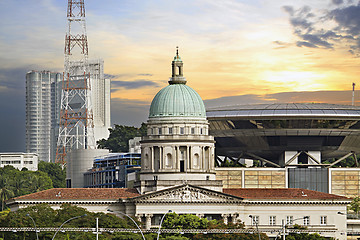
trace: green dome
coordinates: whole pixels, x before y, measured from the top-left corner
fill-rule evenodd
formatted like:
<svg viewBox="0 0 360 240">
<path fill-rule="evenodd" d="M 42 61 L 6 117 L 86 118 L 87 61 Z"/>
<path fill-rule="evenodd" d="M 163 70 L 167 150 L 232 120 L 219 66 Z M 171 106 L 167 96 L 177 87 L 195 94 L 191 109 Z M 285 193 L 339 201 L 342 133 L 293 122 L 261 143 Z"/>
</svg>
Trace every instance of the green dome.
<svg viewBox="0 0 360 240">
<path fill-rule="evenodd" d="M 160 90 L 154 98 L 151 104 L 149 118 L 170 117 L 183 117 L 202 118 L 202 119 L 206 118 L 206 113 L 204 104 L 201 98 L 197 92 L 190 87 L 184 84 L 171 84 L 166 87 Z"/>
</svg>

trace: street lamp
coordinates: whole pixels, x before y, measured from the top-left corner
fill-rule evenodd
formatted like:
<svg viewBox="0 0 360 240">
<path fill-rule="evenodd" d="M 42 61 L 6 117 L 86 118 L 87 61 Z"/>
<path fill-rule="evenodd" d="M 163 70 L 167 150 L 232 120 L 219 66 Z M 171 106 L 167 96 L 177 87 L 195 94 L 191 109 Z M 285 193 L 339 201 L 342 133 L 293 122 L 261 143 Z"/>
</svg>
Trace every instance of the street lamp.
<svg viewBox="0 0 360 240">
<path fill-rule="evenodd" d="M 120 212 L 116 211 L 118 212 L 114 212 L 113 210 L 109 209 L 107 209 L 108 212 L 117 213 L 118 213 L 127 217 L 132 220 L 132 221 L 136 226 L 139 230 L 141 234 L 143 239 L 146 240 L 141 229 L 134 219 L 132 218 L 128 215 L 124 213 Z"/>
<path fill-rule="evenodd" d="M 166 215 L 167 214 L 172 212 L 172 210 L 168 210 L 168 212 L 167 212 L 162 216 L 159 227 L 158 231 L 157 240 L 159 240 L 160 230 L 164 219 Z"/>
<path fill-rule="evenodd" d="M 258 221 L 256 218 L 255 221 L 254 220 L 254 216 L 250 215 L 249 216 L 252 220 L 252 222 L 256 222 L 255 223 L 258 234 L 258 236 L 259 240 L 261 240 L 261 238 L 258 226 Z"/>
<path fill-rule="evenodd" d="M 283 240 L 287 239 L 286 238 L 286 226 L 290 224 L 285 224 L 285 220 L 283 218 L 282 220 L 282 226 L 283 232 L 282 230 L 283 234 Z M 290 223 L 291 223 L 297 220 L 304 219 L 308 219 L 309 217 L 310 216 L 305 216 L 301 218 L 297 218 L 290 221 Z M 274 239 L 277 239 L 277 235 L 276 238 Z"/>
<path fill-rule="evenodd" d="M 26 214 L 26 216 L 27 216 L 31 219 L 33 223 L 35 228 L 35 232 L 36 234 L 37 240 L 39 240 L 38 234 L 35 222 L 33 218 L 28 214 L 30 213 Z"/>
<path fill-rule="evenodd" d="M 53 240 L 54 240 L 56 235 L 60 230 L 63 225 L 72 220 L 83 217 L 87 216 L 87 214 L 84 214 L 84 215 L 73 217 L 69 219 L 62 223 L 55 233 L 52 239 Z"/>
</svg>

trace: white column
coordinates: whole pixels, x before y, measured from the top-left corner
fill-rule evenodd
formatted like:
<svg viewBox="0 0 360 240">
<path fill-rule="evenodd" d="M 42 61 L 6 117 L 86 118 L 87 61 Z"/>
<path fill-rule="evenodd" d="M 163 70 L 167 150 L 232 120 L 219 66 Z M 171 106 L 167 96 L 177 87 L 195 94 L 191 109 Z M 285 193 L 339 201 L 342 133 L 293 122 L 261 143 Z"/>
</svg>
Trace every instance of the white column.
<svg viewBox="0 0 360 240">
<path fill-rule="evenodd" d="M 180 148 L 179 146 L 175 146 L 176 156 L 176 161 L 175 159 L 176 163 L 176 171 L 180 171 L 180 158 L 179 160 L 180 156 L 179 150 L 180 152 L 179 148 Z"/>
<path fill-rule="evenodd" d="M 159 171 L 162 171 L 163 169 L 163 147 L 161 146 L 159 146 Z"/>
<path fill-rule="evenodd" d="M 186 173 L 189 168 L 189 146 L 187 146 L 186 156 L 185 167 L 185 171 Z"/>
<path fill-rule="evenodd" d="M 151 227 L 151 219 L 153 215 L 154 214 L 145 214 L 146 220 L 145 227 L 146 229 L 150 229 Z"/>
<path fill-rule="evenodd" d="M 154 172 L 154 151 L 153 147 L 154 146 L 150 147 L 151 151 L 151 156 L 150 163 L 151 161 L 150 165 L 151 171 Z"/>
<path fill-rule="evenodd" d="M 225 224 L 227 225 L 228 224 L 228 220 L 229 214 L 224 214 L 220 215 L 222 216 L 224 223 Z"/>
</svg>

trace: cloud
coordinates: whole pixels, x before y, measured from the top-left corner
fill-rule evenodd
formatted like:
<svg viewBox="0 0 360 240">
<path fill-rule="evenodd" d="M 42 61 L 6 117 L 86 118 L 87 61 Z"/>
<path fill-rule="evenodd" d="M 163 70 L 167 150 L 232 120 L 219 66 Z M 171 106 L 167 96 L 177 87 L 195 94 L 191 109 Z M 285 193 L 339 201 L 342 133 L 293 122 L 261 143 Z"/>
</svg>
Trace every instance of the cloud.
<svg viewBox="0 0 360 240">
<path fill-rule="evenodd" d="M 18 67 L 20 68 L 0 69 L 0 108 L 1 110 L 0 127 L 1 136 L 0 141 L 0 152 L 25 152 L 25 75 L 28 70 L 24 67 Z"/>
<path fill-rule="evenodd" d="M 332 3 L 336 5 L 340 5 L 343 4 L 343 0 L 332 0 Z"/>
<path fill-rule="evenodd" d="M 153 74 L 145 73 L 141 73 L 143 74 L 138 74 L 138 76 L 153 76 Z"/>
<path fill-rule="evenodd" d="M 337 104 L 346 105 L 351 105 L 351 101 L 352 91 L 307 91 L 305 92 L 286 92 L 270 94 L 260 95 L 253 94 L 245 95 L 231 96 L 206 100 L 204 102 L 207 109 L 209 109 L 224 106 L 238 105 L 251 104 L 274 103 L 312 103 L 310 102 L 325 103 Z M 355 99 L 358 106 L 360 102 L 360 91 L 355 91 Z"/>
<path fill-rule="evenodd" d="M 125 99 L 121 99 L 115 98 L 117 99 L 111 99 L 111 113 L 112 125 L 115 124 L 126 125 L 131 126 L 135 126 L 139 127 L 142 123 L 147 121 L 150 106 L 148 102 L 140 101 Z"/>
<path fill-rule="evenodd" d="M 139 80 L 129 81 L 112 81 L 112 87 L 117 88 L 115 87 L 119 87 L 127 89 L 137 89 L 147 87 L 157 87 L 161 86 L 157 83 L 149 80 L 143 79 L 137 79 Z"/>
<path fill-rule="evenodd" d="M 300 39 L 295 43 L 299 47 L 331 49 L 341 48 L 346 45 L 349 49 L 349 52 L 353 54 L 359 55 L 360 51 L 360 4 L 356 5 L 350 5 L 353 3 L 349 1 L 347 6 L 343 6 L 344 0 L 332 0 L 332 2 L 336 7 L 330 10 L 322 9 L 318 9 L 314 10 L 307 6 L 296 9 L 291 6 L 283 6 L 283 10 L 289 14 L 289 21 L 294 30 L 294 34 Z"/>
<path fill-rule="evenodd" d="M 119 79 L 127 77 L 131 77 L 130 76 L 129 74 L 114 74 L 116 75 L 112 74 L 104 74 L 104 78 L 109 79 Z"/>
<path fill-rule="evenodd" d="M 14 68 L 0 69 L 0 87 L 2 87 L 6 89 L 21 90 L 19 89 L 24 90 L 25 88 L 25 78 L 26 74 L 29 70 L 29 68 L 23 67 L 16 67 L 18 68 Z"/>
</svg>

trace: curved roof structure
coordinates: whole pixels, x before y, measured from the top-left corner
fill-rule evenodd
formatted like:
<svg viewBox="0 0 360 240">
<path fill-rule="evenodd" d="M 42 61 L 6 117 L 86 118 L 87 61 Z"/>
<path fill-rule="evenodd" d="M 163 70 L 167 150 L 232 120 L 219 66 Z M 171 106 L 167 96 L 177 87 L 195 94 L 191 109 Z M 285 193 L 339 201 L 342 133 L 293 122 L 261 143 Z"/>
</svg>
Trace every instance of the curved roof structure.
<svg viewBox="0 0 360 240">
<path fill-rule="evenodd" d="M 154 98 L 151 104 L 150 109 L 149 118 L 168 117 L 184 117 L 201 118 L 206 119 L 206 113 L 204 104 L 201 98 L 197 92 L 190 87 L 184 84 L 171 84 L 164 88 L 159 91 Z"/>
<path fill-rule="evenodd" d="M 206 112 L 204 104 L 199 94 L 195 90 L 190 87 L 186 85 L 186 80 L 183 74 L 183 63 L 181 59 L 177 50 L 173 61 L 172 62 L 172 76 L 169 81 L 169 85 L 159 91 L 154 98 L 151 104 L 150 108 L 149 119 L 154 118 L 190 118 L 194 119 L 194 118 L 206 120 Z"/>
<path fill-rule="evenodd" d="M 343 105 L 328 104 L 320 103 L 312 103 L 308 104 L 304 103 L 289 103 L 287 104 L 269 104 L 247 105 L 240 105 L 212 108 L 207 110 L 207 118 L 217 118 L 221 117 L 226 118 L 236 117 L 237 118 L 242 117 L 246 118 L 250 117 L 259 118 L 275 118 L 288 118 L 292 117 L 297 118 L 305 117 L 314 118 L 312 117 L 321 118 L 360 118 L 360 107 L 355 106 Z"/>
<path fill-rule="evenodd" d="M 356 106 L 315 103 L 289 103 L 287 104 L 271 104 L 239 105 L 213 108 L 207 109 L 207 117 L 210 124 L 210 134 L 214 136 L 216 141 L 216 151 L 218 155 L 222 155 L 236 157 L 243 156 L 246 158 L 253 158 L 254 155 L 277 163 L 285 151 L 319 151 L 323 160 L 331 158 L 337 158 L 345 155 L 350 152 L 360 153 L 360 107 Z"/>
</svg>

